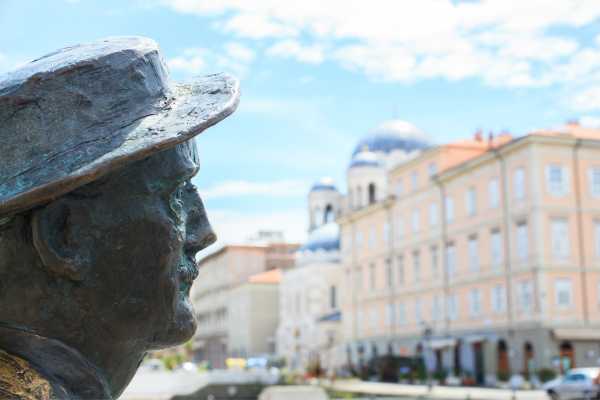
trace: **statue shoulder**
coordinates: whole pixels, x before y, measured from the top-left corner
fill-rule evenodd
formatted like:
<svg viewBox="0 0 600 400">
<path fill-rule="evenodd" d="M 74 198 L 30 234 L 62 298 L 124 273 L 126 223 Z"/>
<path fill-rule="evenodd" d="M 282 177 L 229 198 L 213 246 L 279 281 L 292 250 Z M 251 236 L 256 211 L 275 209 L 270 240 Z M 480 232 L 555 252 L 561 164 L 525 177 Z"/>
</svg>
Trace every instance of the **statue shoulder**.
<svg viewBox="0 0 600 400">
<path fill-rule="evenodd" d="M 53 400 L 52 385 L 25 360 L 0 350 L 0 398 L 10 400 Z"/>
</svg>

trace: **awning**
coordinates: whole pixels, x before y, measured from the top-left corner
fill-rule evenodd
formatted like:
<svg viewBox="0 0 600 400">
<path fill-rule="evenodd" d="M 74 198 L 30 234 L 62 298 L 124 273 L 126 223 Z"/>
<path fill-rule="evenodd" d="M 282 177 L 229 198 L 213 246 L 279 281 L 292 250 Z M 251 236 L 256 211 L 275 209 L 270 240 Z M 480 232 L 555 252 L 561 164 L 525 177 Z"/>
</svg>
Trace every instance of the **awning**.
<svg viewBox="0 0 600 400">
<path fill-rule="evenodd" d="M 317 323 L 324 322 L 337 322 L 341 321 L 341 311 L 335 311 L 335 312 L 328 314 L 325 315 L 317 319 Z"/>
<path fill-rule="evenodd" d="M 488 338 L 486 335 L 480 334 L 474 334 L 466 336 L 462 339 L 467 343 L 473 343 L 482 342 L 488 340 Z"/>
<path fill-rule="evenodd" d="M 425 346 L 430 348 L 433 349 L 439 349 L 449 347 L 454 347 L 456 344 L 456 339 L 454 338 L 436 338 L 438 339 L 433 339 L 426 341 L 425 342 Z"/>
<path fill-rule="evenodd" d="M 590 341 L 600 341 L 600 330 L 596 329 L 586 328 L 560 328 L 553 330 L 553 334 L 554 338 L 559 340 Z"/>
</svg>

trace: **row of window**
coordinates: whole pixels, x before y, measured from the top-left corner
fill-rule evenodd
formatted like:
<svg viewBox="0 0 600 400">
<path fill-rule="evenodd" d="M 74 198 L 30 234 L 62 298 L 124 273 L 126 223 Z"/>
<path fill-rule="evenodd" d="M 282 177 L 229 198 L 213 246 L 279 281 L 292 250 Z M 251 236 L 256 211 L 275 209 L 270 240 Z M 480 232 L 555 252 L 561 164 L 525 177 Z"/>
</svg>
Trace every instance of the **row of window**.
<svg viewBox="0 0 600 400">
<path fill-rule="evenodd" d="M 412 321 L 419 324 L 428 320 L 432 322 L 439 322 L 447 318 L 452 321 L 459 319 L 461 298 L 456 294 L 451 294 L 445 298 L 445 315 L 442 295 L 435 295 L 429 302 L 418 298 L 411 302 L 394 302 L 386 304 L 385 315 L 385 326 L 403 326 L 409 324 L 409 307 L 414 312 Z M 554 282 L 554 303 L 556 307 L 566 309 L 573 307 L 573 285 L 570 278 L 557 278 Z M 533 283 L 529 280 L 518 282 L 516 289 L 518 311 L 522 313 L 532 313 L 534 306 Z M 491 288 L 488 294 L 490 301 L 490 313 L 501 314 L 507 312 L 507 302 L 506 289 L 503 284 L 497 284 Z M 467 294 L 468 318 L 478 318 L 489 311 L 484 309 L 483 298 L 485 289 L 473 288 Z M 372 329 L 376 329 L 378 318 L 378 308 L 372 307 L 368 314 Z M 363 312 L 359 310 L 358 314 L 359 324 L 363 316 Z M 425 314 L 429 308 L 429 315 Z M 600 293 L 600 281 L 599 283 L 599 295 Z"/>
<path fill-rule="evenodd" d="M 501 231 L 497 227 L 489 230 L 489 249 L 482 249 L 480 243 L 478 234 L 472 234 L 467 237 L 467 257 L 466 262 L 469 272 L 476 273 L 482 269 L 480 254 L 489 254 L 490 267 L 500 269 L 504 261 L 504 243 Z M 570 256 L 569 224 L 567 218 L 554 218 L 550 220 L 551 252 L 554 259 L 558 261 L 565 260 Z M 391 288 L 397 284 L 401 285 L 406 283 L 407 254 L 396 255 L 396 269 L 390 257 L 385 260 L 385 277 L 387 286 Z M 527 262 L 529 258 L 529 234 L 527 221 L 523 220 L 515 224 L 516 261 Z M 456 278 L 458 266 L 456 241 L 451 241 L 446 244 L 445 249 L 446 270 L 448 279 Z M 421 281 L 422 273 L 422 249 L 416 249 L 409 253 L 412 261 L 413 281 L 417 283 Z M 431 245 L 429 249 L 429 263 L 431 270 L 431 278 L 436 280 L 439 276 L 439 250 L 437 245 Z M 376 264 L 372 263 L 368 265 L 368 285 L 371 290 L 378 289 L 377 279 Z M 600 257 L 600 221 L 596 221 L 594 225 L 596 255 Z"/>
<path fill-rule="evenodd" d="M 549 164 L 546 169 L 546 179 L 548 192 L 554 196 L 562 196 L 568 194 L 569 190 L 569 178 L 567 168 L 561 165 L 555 164 Z M 524 168 L 517 168 L 513 173 L 513 200 L 523 200 L 526 195 L 526 185 Z M 593 197 L 600 197 L 600 167 L 592 167 L 588 171 L 590 192 Z M 475 188 L 471 186 L 465 194 L 465 207 L 467 216 L 474 216 L 477 212 L 477 192 Z M 488 206 L 493 209 L 499 207 L 499 186 L 497 178 L 493 178 L 488 183 Z M 446 215 L 446 221 L 449 223 L 455 220 L 454 199 L 452 196 L 446 196 L 444 200 Z M 429 206 L 429 224 L 433 226 L 437 225 L 439 218 L 438 216 L 439 212 L 437 203 L 431 203 Z M 420 211 L 416 209 L 412 211 L 411 220 L 412 232 L 420 232 Z M 400 218 L 398 225 L 398 234 L 400 237 L 403 233 L 403 224 Z"/>
</svg>

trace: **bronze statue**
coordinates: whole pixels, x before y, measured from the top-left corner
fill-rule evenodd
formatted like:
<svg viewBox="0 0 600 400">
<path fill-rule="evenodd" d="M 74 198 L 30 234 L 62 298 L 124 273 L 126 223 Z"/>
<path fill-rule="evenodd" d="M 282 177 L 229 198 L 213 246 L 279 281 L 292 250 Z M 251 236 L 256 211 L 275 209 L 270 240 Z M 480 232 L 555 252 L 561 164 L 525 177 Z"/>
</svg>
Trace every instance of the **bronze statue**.
<svg viewBox="0 0 600 400">
<path fill-rule="evenodd" d="M 188 298 L 190 286 L 197 275 L 195 254 L 216 240 L 197 192 L 190 180 L 198 172 L 199 162 L 193 137 L 234 112 L 239 98 L 238 81 L 224 75 L 211 75 L 187 84 L 171 84 L 156 43 L 143 37 L 124 37 L 61 49 L 0 77 L 0 399 L 115 399 L 122 393 L 148 350 L 168 347 L 190 339 L 197 324 Z"/>
</svg>

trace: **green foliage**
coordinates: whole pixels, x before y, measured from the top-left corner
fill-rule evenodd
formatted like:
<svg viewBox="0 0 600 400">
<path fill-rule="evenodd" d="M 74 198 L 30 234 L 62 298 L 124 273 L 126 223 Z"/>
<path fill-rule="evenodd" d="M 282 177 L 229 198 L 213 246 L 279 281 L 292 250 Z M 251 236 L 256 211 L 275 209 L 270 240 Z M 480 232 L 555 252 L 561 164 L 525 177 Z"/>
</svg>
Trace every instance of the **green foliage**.
<svg viewBox="0 0 600 400">
<path fill-rule="evenodd" d="M 510 377 L 510 373 L 507 371 L 499 371 L 497 374 L 497 380 L 501 382 L 505 382 L 509 381 Z"/>
<path fill-rule="evenodd" d="M 556 374 L 555 370 L 548 368 L 542 368 L 537 371 L 538 379 L 539 377 L 540 381 L 544 383 L 556 378 L 557 374 Z"/>
</svg>

